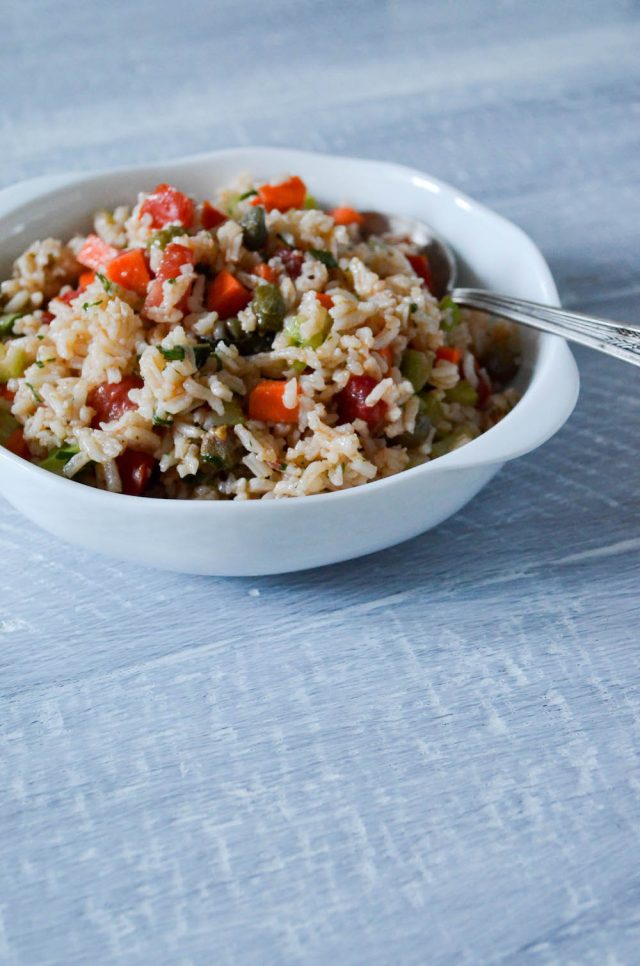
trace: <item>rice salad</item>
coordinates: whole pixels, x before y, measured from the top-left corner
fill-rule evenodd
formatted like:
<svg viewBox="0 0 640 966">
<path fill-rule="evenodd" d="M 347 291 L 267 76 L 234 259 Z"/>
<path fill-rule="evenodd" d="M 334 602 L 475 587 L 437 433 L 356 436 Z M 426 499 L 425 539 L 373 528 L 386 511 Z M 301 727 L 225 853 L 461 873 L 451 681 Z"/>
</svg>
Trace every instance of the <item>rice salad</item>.
<svg viewBox="0 0 640 966">
<path fill-rule="evenodd" d="M 509 385 L 517 369 L 517 343 L 512 326 L 457 308 L 447 297 L 439 302 L 431 293 L 428 260 L 408 238 L 363 235 L 361 214 L 347 205 L 324 211 L 298 176 L 262 185 L 244 174 L 212 200 L 197 201 L 168 183 L 138 196 L 137 204 L 95 213 L 92 232 L 65 241 L 49 238 L 35 242 L 15 262 L 12 276 L 0 286 L 0 444 L 58 475 L 117 493 L 179 499 L 247 499 L 292 497 L 345 489 L 394 474 L 447 453 L 489 429 L 515 405 L 518 395 Z"/>
</svg>

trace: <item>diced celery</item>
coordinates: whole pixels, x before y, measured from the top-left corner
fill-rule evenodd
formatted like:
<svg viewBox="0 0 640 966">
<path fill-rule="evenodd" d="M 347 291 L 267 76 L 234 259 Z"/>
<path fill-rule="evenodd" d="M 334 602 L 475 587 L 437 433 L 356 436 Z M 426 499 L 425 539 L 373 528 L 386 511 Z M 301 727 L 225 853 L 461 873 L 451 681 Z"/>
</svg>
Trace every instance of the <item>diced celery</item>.
<svg viewBox="0 0 640 966">
<path fill-rule="evenodd" d="M 0 337 L 4 337 L 10 335 L 12 332 L 15 321 L 22 316 L 22 313 L 13 313 L 9 314 L 4 314 L 0 315 Z"/>
<path fill-rule="evenodd" d="M 245 417 L 240 402 L 235 399 L 224 403 L 224 414 L 211 413 L 209 417 L 209 421 L 213 426 L 234 425 L 245 423 Z"/>
<path fill-rule="evenodd" d="M 457 428 L 437 442 L 432 445 L 430 454 L 432 458 L 436 458 L 452 451 L 475 438 L 479 433 L 475 427 L 467 426 L 463 426 Z"/>
<path fill-rule="evenodd" d="M 292 362 L 291 367 L 297 375 L 302 375 L 305 371 L 307 367 L 306 363 L 300 360 L 296 360 Z"/>
<path fill-rule="evenodd" d="M 478 401 L 478 394 L 474 387 L 466 380 L 462 379 L 455 386 L 445 392 L 445 401 L 453 403 L 457 403 L 468 406 L 476 406 Z"/>
<path fill-rule="evenodd" d="M 42 460 L 37 464 L 42 468 L 63 477 L 65 464 L 75 455 L 80 451 L 77 447 L 69 446 L 54 449 Z"/>
<path fill-rule="evenodd" d="M 22 375 L 27 366 L 27 358 L 26 354 L 22 348 L 11 343 L 7 346 L 0 345 L 0 383 L 6 383 L 9 379 L 16 378 Z"/>
<path fill-rule="evenodd" d="M 443 314 L 443 318 L 441 322 L 441 327 L 446 331 L 451 331 L 454 327 L 458 325 L 461 319 L 461 314 L 460 309 L 453 301 L 450 296 L 447 295 L 440 301 L 439 306 L 440 310 Z"/>
<path fill-rule="evenodd" d="M 435 393 L 438 391 L 432 391 L 421 396 L 425 404 L 425 412 L 428 416 L 433 426 L 437 428 L 445 419 L 443 407 L 441 402 Z"/>
<path fill-rule="evenodd" d="M 427 356 L 423 352 L 412 349 L 407 349 L 404 354 L 402 361 L 401 370 L 404 377 L 410 381 L 416 393 L 420 392 L 426 384 L 431 374 L 431 364 Z"/>
<path fill-rule="evenodd" d="M 284 330 L 287 335 L 289 340 L 289 344 L 299 347 L 317 349 L 324 341 L 331 322 L 331 318 L 326 310 L 322 310 L 326 317 L 322 330 L 315 333 L 311 338 L 306 340 L 302 337 L 300 329 L 303 322 L 305 321 L 304 316 L 293 316 L 285 319 Z"/>
</svg>

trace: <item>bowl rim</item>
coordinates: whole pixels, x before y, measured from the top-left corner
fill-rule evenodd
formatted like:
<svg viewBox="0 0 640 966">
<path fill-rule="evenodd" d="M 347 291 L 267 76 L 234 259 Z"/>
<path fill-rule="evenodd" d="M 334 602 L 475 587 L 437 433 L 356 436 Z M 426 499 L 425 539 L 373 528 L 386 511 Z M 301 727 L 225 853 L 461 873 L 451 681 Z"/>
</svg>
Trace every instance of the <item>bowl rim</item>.
<svg viewBox="0 0 640 966">
<path fill-rule="evenodd" d="M 303 498 L 228 500 L 185 500 L 156 497 L 137 497 L 82 485 L 78 493 L 78 482 L 50 472 L 0 446 L 0 461 L 6 460 L 24 473 L 34 474 L 61 496 L 73 492 L 68 488 L 74 485 L 77 498 L 92 501 L 118 501 L 113 508 L 137 505 L 149 512 L 162 505 L 168 513 L 194 513 L 206 505 L 211 513 L 272 512 L 257 508 L 281 507 L 308 506 L 310 496 L 314 507 L 330 499 L 331 504 L 358 497 L 423 475 L 425 480 L 434 474 L 501 464 L 537 448 L 560 428 L 572 412 L 579 393 L 579 376 L 575 361 L 565 341 L 556 336 L 537 332 L 538 352 L 527 387 L 516 405 L 499 423 L 465 445 L 432 461 L 348 489 L 307 495 Z M 453 203 L 508 230 L 526 250 L 531 269 L 549 305 L 559 305 L 558 293 L 550 270 L 541 252 L 529 236 L 517 225 L 452 185 L 419 169 L 397 162 L 281 147 L 252 145 L 220 149 L 158 161 L 117 166 L 85 172 L 46 175 L 14 183 L 0 190 L 0 211 L 2 215 L 17 213 L 40 199 L 51 198 L 68 187 L 101 181 L 118 174 L 131 174 L 166 167 L 184 167 L 256 154 L 277 159 L 288 168 L 297 159 L 361 165 L 386 176 L 399 175 L 417 188 L 451 198 Z M 555 401 L 556 411 L 533 439 L 505 446 L 511 430 L 541 402 L 546 399 L 556 378 L 564 378 L 563 390 Z"/>
</svg>

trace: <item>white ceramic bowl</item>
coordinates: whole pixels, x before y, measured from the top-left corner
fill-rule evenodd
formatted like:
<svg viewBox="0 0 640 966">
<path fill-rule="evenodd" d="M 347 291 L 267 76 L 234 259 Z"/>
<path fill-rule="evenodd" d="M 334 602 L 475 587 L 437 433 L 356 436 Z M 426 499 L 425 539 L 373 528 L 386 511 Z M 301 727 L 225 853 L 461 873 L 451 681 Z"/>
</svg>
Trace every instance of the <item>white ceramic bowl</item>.
<svg viewBox="0 0 640 966">
<path fill-rule="evenodd" d="M 579 381 L 576 365 L 566 344 L 558 338 L 523 331 L 523 364 L 518 379 L 522 398 L 512 412 L 494 428 L 467 445 L 431 463 L 347 491 L 288 500 L 243 502 L 168 501 L 111 494 L 51 474 L 0 448 L 0 492 L 28 518 L 60 538 L 89 549 L 137 563 L 189 573 L 228 575 L 253 575 L 285 572 L 333 563 L 385 548 L 434 527 L 466 504 L 495 474 L 504 462 L 537 448 L 563 425 L 576 403 Z M 296 172 L 307 182 L 313 194 L 328 202 L 348 201 L 356 206 L 418 217 L 429 223 L 450 241 L 461 261 L 461 284 L 472 284 L 549 304 L 558 304 L 556 288 L 547 265 L 530 239 L 517 227 L 450 187 L 416 170 L 393 164 L 276 149 L 240 148 L 164 163 L 84 175 L 45 177 L 0 191 L 0 270 L 6 278 L 12 260 L 34 239 L 50 236 L 63 237 L 87 229 L 94 209 L 127 202 L 162 179 L 203 198 L 243 170 L 263 179 Z"/>
</svg>

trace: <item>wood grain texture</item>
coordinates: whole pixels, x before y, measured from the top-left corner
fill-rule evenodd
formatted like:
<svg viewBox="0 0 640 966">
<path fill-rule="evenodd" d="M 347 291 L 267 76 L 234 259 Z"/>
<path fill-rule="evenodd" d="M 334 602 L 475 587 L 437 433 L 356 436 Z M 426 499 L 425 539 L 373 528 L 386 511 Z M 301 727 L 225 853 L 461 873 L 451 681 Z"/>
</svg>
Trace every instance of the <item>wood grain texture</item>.
<svg viewBox="0 0 640 966">
<path fill-rule="evenodd" d="M 540 451 L 507 467 L 469 507 L 434 532 L 364 560 L 299 575 L 243 580 L 184 577 L 128 567 L 59 544 L 2 504 L 0 522 L 3 588 L 0 600 L 0 962 L 29 965 L 93 963 L 280 964 L 638 963 L 640 944 L 640 771 L 639 447 L 640 399 L 637 371 L 581 350 L 582 396 L 570 424 Z M 162 158 L 226 145 L 281 144 L 406 161 L 458 185 L 522 225 L 545 251 L 567 305 L 638 321 L 640 230 L 640 17 L 637 3 L 551 2 L 469 0 L 456 6 L 413 0 L 244 3 L 196 0 L 179 8 L 163 0 L 122 5 L 42 0 L 7 6 L 0 43 L 3 86 L 1 184 L 40 173 Z"/>
</svg>

